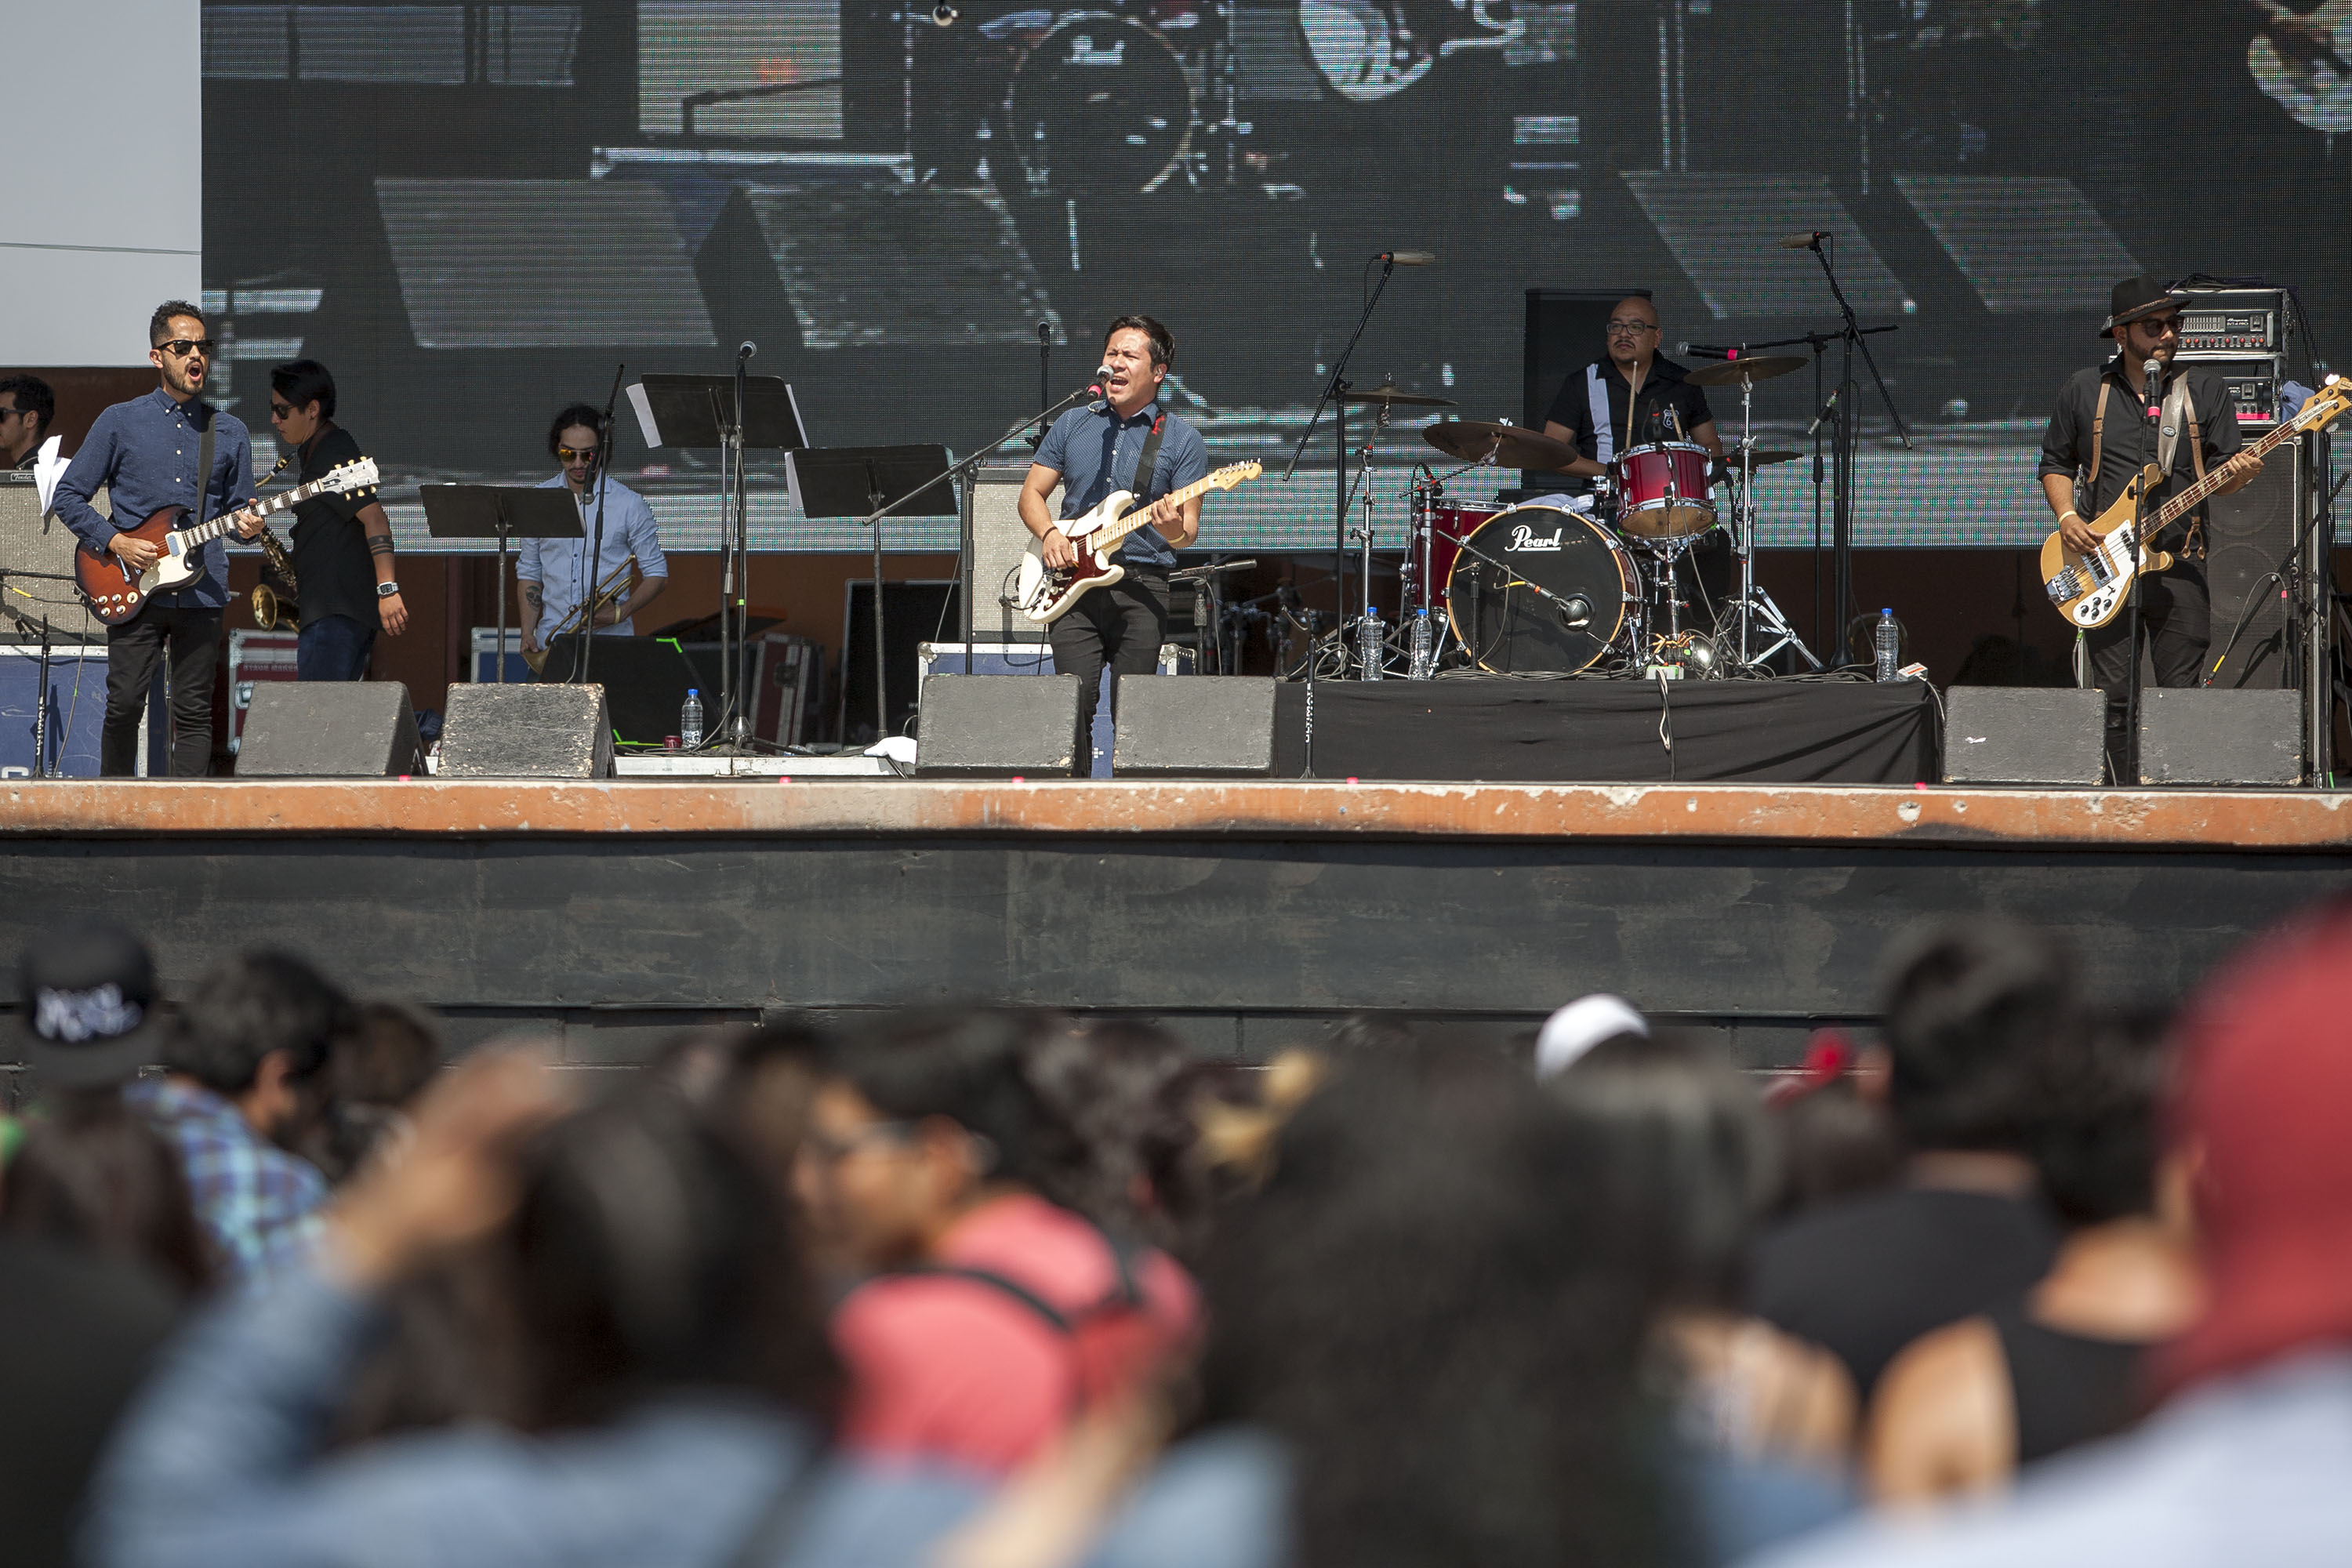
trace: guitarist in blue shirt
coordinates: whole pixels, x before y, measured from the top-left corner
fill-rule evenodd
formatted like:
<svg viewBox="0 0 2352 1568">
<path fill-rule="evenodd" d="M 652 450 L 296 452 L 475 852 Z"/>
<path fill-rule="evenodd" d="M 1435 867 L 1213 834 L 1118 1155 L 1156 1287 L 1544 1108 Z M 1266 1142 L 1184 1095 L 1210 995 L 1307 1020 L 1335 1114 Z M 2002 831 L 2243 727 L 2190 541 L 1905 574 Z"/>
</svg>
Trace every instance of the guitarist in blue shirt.
<svg viewBox="0 0 2352 1568">
<path fill-rule="evenodd" d="M 158 548 L 126 532 L 170 505 L 185 507 L 184 527 L 246 505 L 255 498 L 248 433 L 242 423 L 201 400 L 214 346 L 196 307 L 175 300 L 158 307 L 150 320 L 151 360 L 159 369 L 160 386 L 144 396 L 109 407 L 100 415 L 54 493 L 53 512 L 91 550 L 114 554 L 138 572 L 154 564 Z M 203 573 L 185 586 L 152 596 L 131 619 L 108 627 L 108 695 L 100 752 L 101 776 L 129 776 L 136 772 L 138 731 L 151 684 L 168 649 L 172 715 L 171 776 L 201 778 L 208 772 L 215 663 L 227 594 L 226 551 L 216 540 L 200 546 Z M 100 487 L 109 489 L 110 516 L 101 515 L 90 502 Z M 263 525 L 258 513 L 238 525 L 241 535 L 253 538 Z"/>
<path fill-rule="evenodd" d="M 1107 397 L 1067 413 L 1055 423 L 1038 449 L 1018 500 L 1023 522 L 1041 542 L 1045 565 L 1059 570 L 1077 564 L 1077 550 L 1058 527 L 1049 499 L 1057 482 L 1063 487 L 1060 520 L 1081 517 L 1116 489 L 1126 489 L 1150 506 L 1150 525 L 1125 536 L 1112 556 L 1126 571 L 1121 581 L 1087 593 L 1053 623 L 1049 632 L 1056 672 L 1079 677 L 1080 697 L 1073 773 L 1091 774 L 1090 736 L 1104 667 L 1120 675 L 1151 673 L 1165 634 L 1170 601 L 1169 575 L 1178 550 L 1192 544 L 1199 531 L 1201 498 L 1172 506 L 1163 498 L 1209 474 L 1209 462 L 1202 439 L 1191 425 L 1167 411 L 1158 399 L 1173 352 L 1169 329 L 1147 315 L 1130 314 L 1115 319 L 1106 335 Z"/>
</svg>

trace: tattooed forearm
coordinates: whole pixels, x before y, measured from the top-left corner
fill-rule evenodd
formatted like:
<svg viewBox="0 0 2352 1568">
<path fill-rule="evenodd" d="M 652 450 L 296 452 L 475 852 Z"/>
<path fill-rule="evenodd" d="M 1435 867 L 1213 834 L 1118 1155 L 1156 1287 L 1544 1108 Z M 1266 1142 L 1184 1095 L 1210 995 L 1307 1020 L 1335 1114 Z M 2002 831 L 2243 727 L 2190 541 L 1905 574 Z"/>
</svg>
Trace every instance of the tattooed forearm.
<svg viewBox="0 0 2352 1568">
<path fill-rule="evenodd" d="M 394 539 L 388 534 L 368 536 L 368 547 L 372 555 L 383 556 L 392 556 L 394 552 L 395 547 Z"/>
</svg>

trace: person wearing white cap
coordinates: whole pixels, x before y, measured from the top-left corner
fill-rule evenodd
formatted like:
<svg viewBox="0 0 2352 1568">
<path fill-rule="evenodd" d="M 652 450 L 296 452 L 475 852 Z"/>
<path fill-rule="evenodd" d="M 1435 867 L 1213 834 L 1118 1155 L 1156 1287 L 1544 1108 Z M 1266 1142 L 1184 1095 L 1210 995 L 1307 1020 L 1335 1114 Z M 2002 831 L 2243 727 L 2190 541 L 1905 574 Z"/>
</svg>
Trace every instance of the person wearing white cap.
<svg viewBox="0 0 2352 1568">
<path fill-rule="evenodd" d="M 1626 1035 L 1647 1038 L 1651 1033 L 1647 1019 L 1626 1000 L 1612 994 L 1597 993 L 1582 996 L 1551 1013 L 1540 1029 L 1536 1045 L 1536 1076 L 1540 1082 L 1559 1075 L 1602 1040 Z"/>
</svg>

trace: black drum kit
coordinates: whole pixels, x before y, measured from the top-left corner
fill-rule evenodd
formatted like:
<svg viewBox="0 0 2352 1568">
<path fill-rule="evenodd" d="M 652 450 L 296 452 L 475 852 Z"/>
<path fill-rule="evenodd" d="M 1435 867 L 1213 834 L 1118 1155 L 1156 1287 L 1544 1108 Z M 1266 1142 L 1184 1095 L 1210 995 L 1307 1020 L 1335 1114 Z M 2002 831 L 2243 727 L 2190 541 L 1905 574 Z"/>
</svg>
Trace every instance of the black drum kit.
<svg viewBox="0 0 2352 1568">
<path fill-rule="evenodd" d="M 1341 395 L 1376 409 L 1375 434 L 1360 449 L 1363 523 L 1349 535 L 1363 550 L 1364 600 L 1343 638 L 1347 670 L 1360 679 L 1428 679 L 1448 665 L 1506 674 L 1666 673 L 1684 678 L 1764 672 L 1784 652 L 1822 668 L 1755 577 L 1756 470 L 1801 455 L 1756 446 L 1748 415 L 1754 384 L 1801 369 L 1809 362 L 1793 355 L 1751 355 L 1690 371 L 1690 384 L 1741 389 L 1742 437 L 1722 460 L 1688 440 L 1654 441 L 1625 449 L 1587 496 L 1549 495 L 1498 508 L 1448 503 L 1445 486 L 1465 474 L 1504 468 L 1557 471 L 1579 456 L 1572 446 L 1511 424 L 1446 420 L 1423 428 L 1423 442 L 1462 465 L 1443 474 L 1419 464 L 1410 489 L 1400 613 L 1393 626 L 1381 617 L 1372 592 L 1371 453 L 1392 409 L 1454 407 L 1451 400 L 1383 386 Z M 1735 591 L 1706 625 L 1692 624 L 1676 563 L 1721 529 L 1738 569 Z"/>
</svg>

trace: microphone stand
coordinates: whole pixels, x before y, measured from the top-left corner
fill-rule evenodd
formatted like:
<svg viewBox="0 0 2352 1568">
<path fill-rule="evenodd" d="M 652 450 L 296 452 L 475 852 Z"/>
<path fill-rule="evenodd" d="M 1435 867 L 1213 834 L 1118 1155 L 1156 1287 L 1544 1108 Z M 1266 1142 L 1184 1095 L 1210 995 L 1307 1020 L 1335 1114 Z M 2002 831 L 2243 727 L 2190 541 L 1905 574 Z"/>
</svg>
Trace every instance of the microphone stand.
<svg viewBox="0 0 2352 1568">
<path fill-rule="evenodd" d="M 1850 622 L 1852 597 L 1852 558 L 1854 513 L 1853 481 L 1861 425 L 1854 413 L 1853 356 L 1858 349 L 1906 451 L 1915 447 L 1879 372 L 1854 312 L 1836 277 L 1830 249 L 1821 243 L 1825 237 L 1834 244 L 1834 237 L 1817 235 L 1807 247 L 1820 262 L 1843 319 L 1843 353 L 1840 385 L 1841 405 L 1836 440 L 1838 482 L 1832 519 L 1835 624 L 1842 631 L 1837 662 L 1844 663 L 1848 653 L 1843 634 Z M 1869 331 L 1892 331 L 1894 325 Z"/>
<path fill-rule="evenodd" d="M 614 410 L 626 364 L 616 365 L 616 375 L 603 413 L 599 439 L 597 479 L 597 507 L 593 542 L 586 564 L 584 592 L 587 597 L 576 680 L 583 684 L 589 681 L 593 638 L 596 634 L 594 604 L 602 584 L 601 555 L 604 534 L 606 485 L 611 463 Z M 499 657 L 502 668 L 505 652 L 501 645 Z"/>
<path fill-rule="evenodd" d="M 1053 342 L 1053 323 L 1046 319 L 1037 322 L 1036 331 L 1040 354 L 1039 402 L 1042 405 L 1051 401 L 1050 382 L 1050 363 Z M 1041 425 L 1030 438 L 1033 452 L 1040 447 L 1046 429 Z M 970 638 L 966 637 L 968 653 Z"/>
<path fill-rule="evenodd" d="M 2125 711 L 2125 733 L 2119 754 L 2114 759 L 2116 788 L 2130 788 L 2137 770 L 2131 765 L 2137 757 L 2137 722 L 2142 698 L 2142 682 L 2139 670 L 2142 593 L 2149 554 L 2147 523 L 2150 510 L 2150 490 L 2144 475 L 2136 482 L 2132 547 L 2134 569 L 2126 598 L 2126 646 L 2128 652 Z M 2161 436 L 2161 375 L 2148 376 L 2144 369 L 2141 406 L 2151 437 L 2150 453 L 2158 449 Z M 2168 481 L 2171 470 L 2166 469 L 2163 481 Z"/>
<path fill-rule="evenodd" d="M 1337 491 L 1334 566 L 1336 621 L 1344 640 L 1346 621 L 1345 579 L 1349 493 L 1347 457 L 1347 420 L 1344 395 L 1349 388 L 1344 373 L 1396 266 L 1393 256 L 1381 256 L 1379 279 L 1370 291 L 1352 335 L 1335 363 L 1307 426 L 1301 435 L 1282 477 L 1285 484 L 1290 481 L 1327 406 L 1334 406 L 1336 424 L 1335 469 Z"/>
<path fill-rule="evenodd" d="M 876 567 L 874 614 L 876 650 L 877 718 L 877 742 L 888 735 L 882 664 L 883 647 L 883 597 L 880 580 L 881 521 L 943 482 L 955 481 L 969 485 L 970 477 L 985 460 L 1035 425 L 1048 426 L 1064 413 L 1092 397 L 1103 395 L 1101 388 L 1088 384 L 1051 405 L 1015 423 L 1000 437 L 857 521 L 856 526 L 873 528 Z M 966 550 L 960 589 L 967 606 L 967 626 L 972 590 L 972 554 Z M 967 674 L 971 649 L 971 637 L 966 635 Z M 962 514 L 971 515 L 968 494 Z"/>
</svg>

